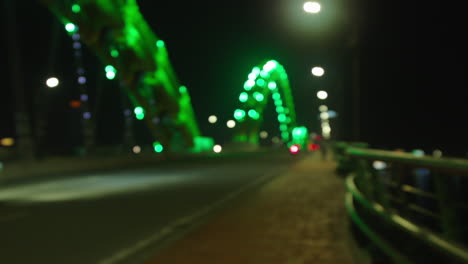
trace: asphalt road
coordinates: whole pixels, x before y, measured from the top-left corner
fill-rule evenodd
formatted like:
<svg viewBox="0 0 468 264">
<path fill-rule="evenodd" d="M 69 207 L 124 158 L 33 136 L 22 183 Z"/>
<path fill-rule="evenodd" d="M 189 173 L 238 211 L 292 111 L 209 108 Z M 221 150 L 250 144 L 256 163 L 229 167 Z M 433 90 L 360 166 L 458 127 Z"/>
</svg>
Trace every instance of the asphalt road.
<svg viewBox="0 0 468 264">
<path fill-rule="evenodd" d="M 5 264 L 41 263 L 54 264 L 105 264 L 138 263 L 163 244 L 177 236 L 194 223 L 216 211 L 239 194 L 285 171 L 297 158 L 285 153 L 264 153 L 257 155 L 241 156 L 224 159 L 204 159 L 188 162 L 173 162 L 152 168 L 136 169 L 122 171 L 59 177 L 42 182 L 30 182 L 0 188 L 0 263 Z"/>
</svg>

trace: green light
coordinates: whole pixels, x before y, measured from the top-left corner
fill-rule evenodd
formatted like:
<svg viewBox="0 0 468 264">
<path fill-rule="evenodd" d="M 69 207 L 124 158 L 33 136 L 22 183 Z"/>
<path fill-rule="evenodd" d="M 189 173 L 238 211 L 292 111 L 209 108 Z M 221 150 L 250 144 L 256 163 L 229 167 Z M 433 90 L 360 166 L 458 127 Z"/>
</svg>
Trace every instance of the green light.
<svg viewBox="0 0 468 264">
<path fill-rule="evenodd" d="M 105 71 L 108 72 L 116 72 L 116 70 L 112 65 L 108 65 L 105 67 Z"/>
<path fill-rule="evenodd" d="M 258 75 L 261 71 L 259 67 L 254 67 L 252 70 L 252 72 L 253 74 Z"/>
<path fill-rule="evenodd" d="M 273 60 L 268 61 L 263 67 L 263 70 L 268 72 L 272 70 L 277 67 L 277 62 Z"/>
<path fill-rule="evenodd" d="M 112 49 L 110 53 L 112 57 L 117 58 L 119 55 L 119 51 L 115 49 Z"/>
<path fill-rule="evenodd" d="M 261 71 L 260 74 L 260 76 L 264 78 L 268 77 L 269 73 L 265 71 Z"/>
<path fill-rule="evenodd" d="M 66 31 L 70 33 L 75 32 L 76 30 L 76 26 L 72 23 L 67 23 L 65 26 Z"/>
<path fill-rule="evenodd" d="M 263 101 L 264 99 L 264 95 L 258 92 L 255 92 L 254 95 L 255 99 L 259 102 Z"/>
<path fill-rule="evenodd" d="M 283 124 L 280 125 L 280 130 L 283 131 L 287 131 L 287 125 Z"/>
<path fill-rule="evenodd" d="M 248 91 L 248 90 L 252 90 L 250 89 L 255 85 L 255 81 L 254 80 L 250 80 L 250 79 L 246 81 L 244 85 L 244 89 Z"/>
<path fill-rule="evenodd" d="M 251 80 L 255 80 L 257 78 L 258 74 L 254 73 L 250 73 L 248 76 L 248 79 Z"/>
<path fill-rule="evenodd" d="M 239 97 L 239 100 L 242 102 L 246 102 L 248 99 L 248 94 L 246 92 L 242 92 Z"/>
<path fill-rule="evenodd" d="M 265 85 L 265 81 L 262 79 L 257 79 L 256 83 L 258 86 L 262 86 Z"/>
<path fill-rule="evenodd" d="M 273 90 L 277 88 L 277 86 L 276 82 L 269 82 L 268 84 L 268 88 L 271 90 Z"/>
<path fill-rule="evenodd" d="M 240 109 L 236 109 L 234 113 L 234 118 L 238 120 L 240 120 L 244 118 L 246 114 L 244 110 Z"/>
<path fill-rule="evenodd" d="M 252 109 L 248 111 L 249 118 L 250 116 L 251 118 L 256 120 L 259 119 L 260 115 L 259 114 L 256 110 Z"/>
<path fill-rule="evenodd" d="M 279 114 L 278 117 L 278 121 L 282 123 L 286 121 L 287 117 L 286 119 L 286 115 L 282 114 Z"/>
<path fill-rule="evenodd" d="M 281 98 L 281 95 L 278 93 L 274 93 L 272 96 L 275 101 L 278 100 L 282 99 Z"/>
<path fill-rule="evenodd" d="M 113 80 L 115 78 L 116 74 L 115 72 L 111 71 L 107 72 L 106 73 L 106 78 L 110 80 Z"/>
<path fill-rule="evenodd" d="M 182 94 L 187 92 L 187 87 L 185 86 L 180 86 L 179 88 L 179 92 Z"/>
<path fill-rule="evenodd" d="M 283 140 L 287 141 L 289 138 L 289 132 L 285 131 L 281 133 Z"/>
<path fill-rule="evenodd" d="M 164 148 L 161 144 L 160 142 L 154 142 L 153 145 L 154 151 L 158 153 L 161 153 L 164 149 Z"/>
<path fill-rule="evenodd" d="M 159 48 L 161 48 L 165 47 L 165 44 L 163 40 L 159 40 L 156 42 L 156 46 Z"/>
<path fill-rule="evenodd" d="M 276 107 L 277 114 L 278 113 L 284 113 L 284 109 L 285 111 L 284 107 L 280 106 Z"/>
<path fill-rule="evenodd" d="M 78 13 L 82 10 L 81 9 L 80 5 L 76 4 L 73 4 L 72 7 L 72 12 L 77 13 Z"/>
<path fill-rule="evenodd" d="M 144 109 L 140 106 L 136 107 L 135 106 L 134 112 L 137 119 L 140 120 L 144 119 L 145 113 Z"/>
</svg>

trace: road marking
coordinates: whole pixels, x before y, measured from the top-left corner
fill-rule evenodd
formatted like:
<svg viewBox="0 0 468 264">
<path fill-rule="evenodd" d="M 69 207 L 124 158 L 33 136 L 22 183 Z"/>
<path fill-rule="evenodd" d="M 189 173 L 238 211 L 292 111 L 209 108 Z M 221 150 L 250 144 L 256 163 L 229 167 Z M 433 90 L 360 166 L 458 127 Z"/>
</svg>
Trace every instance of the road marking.
<svg viewBox="0 0 468 264">
<path fill-rule="evenodd" d="M 120 263 L 126 259 L 152 244 L 156 242 L 161 240 L 167 236 L 171 234 L 179 227 L 187 225 L 191 223 L 219 207 L 228 201 L 233 199 L 245 191 L 259 184 L 267 179 L 273 177 L 267 174 L 251 182 L 244 185 L 240 188 L 228 194 L 222 198 L 208 205 L 203 207 L 199 210 L 192 214 L 178 219 L 167 225 L 157 232 L 150 236 L 146 238 L 141 240 L 131 247 L 125 248 L 119 251 L 115 254 L 109 257 L 98 262 L 98 264 L 116 264 Z"/>
</svg>

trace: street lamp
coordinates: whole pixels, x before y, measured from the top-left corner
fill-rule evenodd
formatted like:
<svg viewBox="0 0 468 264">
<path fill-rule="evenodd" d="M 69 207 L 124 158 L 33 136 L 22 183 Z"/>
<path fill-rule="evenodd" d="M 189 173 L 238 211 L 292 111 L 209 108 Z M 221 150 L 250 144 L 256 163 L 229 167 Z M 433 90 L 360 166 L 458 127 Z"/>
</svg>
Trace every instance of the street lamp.
<svg viewBox="0 0 468 264">
<path fill-rule="evenodd" d="M 323 68 L 321 67 L 320 67 L 316 66 L 318 67 L 313 67 L 311 71 L 314 76 L 319 77 L 323 76 L 325 72 Z"/>
<path fill-rule="evenodd" d="M 322 90 L 323 91 L 318 91 L 317 93 L 317 97 L 322 100 L 324 100 L 328 97 L 328 93 L 327 92 Z"/>
<path fill-rule="evenodd" d="M 304 2 L 303 8 L 305 12 L 313 14 L 319 13 L 321 9 L 321 5 L 317 2 L 313 2 L 309 1 L 305 3 Z"/>
<path fill-rule="evenodd" d="M 46 85 L 50 88 L 54 88 L 58 86 L 59 84 L 59 80 L 55 77 L 50 77 L 52 78 L 48 78 L 46 81 Z"/>
<path fill-rule="evenodd" d="M 217 117 L 214 115 L 212 115 L 208 117 L 209 124 L 210 123 L 212 123 L 213 124 L 217 122 Z"/>
</svg>

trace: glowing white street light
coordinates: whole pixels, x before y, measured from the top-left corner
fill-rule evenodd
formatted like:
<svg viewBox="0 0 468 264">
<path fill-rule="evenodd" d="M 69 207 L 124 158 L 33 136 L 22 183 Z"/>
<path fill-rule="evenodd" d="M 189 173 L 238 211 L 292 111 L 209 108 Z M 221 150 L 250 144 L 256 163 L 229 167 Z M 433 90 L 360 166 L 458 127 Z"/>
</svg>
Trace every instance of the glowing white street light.
<svg viewBox="0 0 468 264">
<path fill-rule="evenodd" d="M 208 118 L 209 123 L 213 123 L 212 124 L 217 122 L 217 117 L 214 115 L 212 115 L 208 117 Z"/>
<path fill-rule="evenodd" d="M 321 5 L 317 2 L 313 2 L 309 1 L 305 3 L 304 2 L 303 8 L 305 12 L 315 14 L 320 12 L 321 9 Z"/>
<path fill-rule="evenodd" d="M 323 68 L 321 67 L 315 66 L 317 67 L 313 67 L 311 71 L 311 72 L 314 76 L 319 77 L 323 76 L 325 72 Z"/>
<path fill-rule="evenodd" d="M 325 112 L 328 111 L 328 107 L 325 105 L 320 105 L 319 108 L 320 113 L 321 112 Z"/>
<path fill-rule="evenodd" d="M 218 145 L 216 145 L 213 147 L 213 151 L 216 153 L 220 153 L 222 150 L 222 146 Z"/>
<path fill-rule="evenodd" d="M 46 80 L 46 85 L 50 88 L 54 88 L 58 86 L 59 84 L 59 80 L 55 77 L 51 77 Z"/>
<path fill-rule="evenodd" d="M 322 90 L 323 91 L 318 91 L 317 93 L 317 97 L 322 100 L 324 100 L 328 97 L 328 93 L 327 92 Z"/>
<path fill-rule="evenodd" d="M 228 122 L 226 123 L 228 128 L 234 128 L 236 124 L 237 123 L 233 120 L 228 120 L 230 121 L 226 121 Z"/>
</svg>

